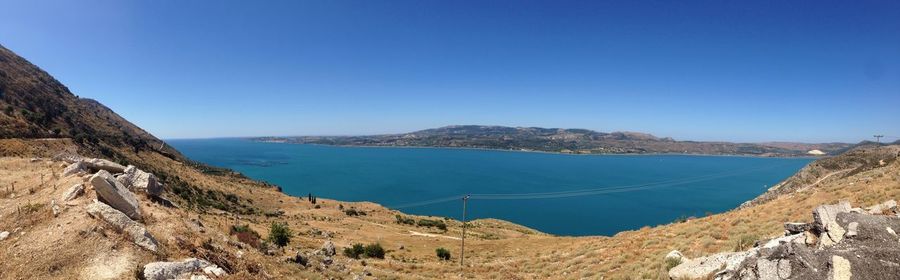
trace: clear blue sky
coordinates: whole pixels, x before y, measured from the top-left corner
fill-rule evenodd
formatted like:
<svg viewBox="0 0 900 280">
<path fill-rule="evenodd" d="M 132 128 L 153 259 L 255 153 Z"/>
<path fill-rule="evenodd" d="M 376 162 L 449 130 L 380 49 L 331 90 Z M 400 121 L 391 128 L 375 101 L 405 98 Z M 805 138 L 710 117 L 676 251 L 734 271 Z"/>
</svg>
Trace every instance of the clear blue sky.
<svg viewBox="0 0 900 280">
<path fill-rule="evenodd" d="M 99 100 L 139 126 L 162 138 L 280 135 L 345 135 L 403 132 L 453 124 L 473 124 L 585 128 L 603 131 L 640 131 L 687 140 L 764 141 L 859 141 L 877 133 L 900 137 L 900 1 L 422 1 L 30 1 L 4 2 L 0 25 L 0 42 L 54 75 L 78 95 Z"/>
</svg>

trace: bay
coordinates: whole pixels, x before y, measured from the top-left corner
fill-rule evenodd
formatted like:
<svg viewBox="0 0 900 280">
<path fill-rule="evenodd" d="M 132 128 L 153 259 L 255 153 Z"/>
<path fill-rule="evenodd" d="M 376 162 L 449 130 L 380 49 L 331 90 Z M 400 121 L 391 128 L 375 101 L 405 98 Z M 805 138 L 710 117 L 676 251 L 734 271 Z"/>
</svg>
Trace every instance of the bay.
<svg viewBox="0 0 900 280">
<path fill-rule="evenodd" d="M 762 193 L 769 187 L 788 177 L 811 161 L 807 158 L 772 158 L 729 156 L 662 155 L 580 155 L 445 148 L 344 147 L 257 142 L 236 138 L 167 140 L 168 143 L 192 159 L 215 166 L 230 168 L 252 178 L 280 185 L 285 193 L 296 196 L 313 195 L 345 201 L 371 201 L 412 214 L 462 218 L 462 194 L 474 194 L 468 204 L 468 218 L 495 218 L 509 221 L 555 235 L 611 235 L 621 231 L 671 222 L 682 217 L 699 216 L 730 210 Z"/>
</svg>

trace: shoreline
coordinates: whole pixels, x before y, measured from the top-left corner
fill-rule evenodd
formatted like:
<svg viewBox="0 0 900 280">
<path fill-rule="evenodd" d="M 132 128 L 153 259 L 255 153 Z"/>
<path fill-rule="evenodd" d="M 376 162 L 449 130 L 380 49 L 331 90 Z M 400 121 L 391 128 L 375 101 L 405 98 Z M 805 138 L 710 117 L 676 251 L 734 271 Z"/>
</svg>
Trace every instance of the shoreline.
<svg viewBox="0 0 900 280">
<path fill-rule="evenodd" d="M 491 151 L 510 152 L 533 153 L 559 155 L 582 156 L 696 156 L 719 157 L 737 157 L 760 158 L 805 159 L 819 159 L 834 156 L 832 155 L 824 155 L 818 156 L 814 155 L 794 156 L 770 156 L 747 154 L 713 154 L 691 153 L 590 153 L 586 154 L 580 153 L 568 153 L 547 151 L 531 150 L 518 150 L 489 148 L 467 147 L 428 146 L 386 146 L 364 145 L 337 145 L 313 143 L 301 143 L 285 141 L 257 140 L 254 138 L 235 138 L 252 142 L 263 143 L 301 145 L 309 145 L 335 147 L 354 148 L 383 148 L 434 149 Z"/>
</svg>

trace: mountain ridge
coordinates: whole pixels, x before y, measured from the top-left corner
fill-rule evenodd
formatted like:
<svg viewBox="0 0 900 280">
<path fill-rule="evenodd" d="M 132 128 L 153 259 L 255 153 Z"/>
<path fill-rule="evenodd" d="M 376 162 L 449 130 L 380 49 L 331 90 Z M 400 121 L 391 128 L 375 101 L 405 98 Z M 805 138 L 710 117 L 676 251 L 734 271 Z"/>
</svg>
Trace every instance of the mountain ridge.
<svg viewBox="0 0 900 280">
<path fill-rule="evenodd" d="M 507 150 L 552 152 L 576 154 L 689 154 L 722 155 L 787 156 L 817 156 L 809 152 L 815 150 L 821 151 L 826 155 L 832 155 L 853 146 L 845 143 L 808 143 L 786 142 L 740 143 L 717 141 L 679 141 L 669 137 L 658 137 L 648 133 L 623 131 L 609 132 L 602 132 L 586 129 L 494 126 L 480 125 L 451 125 L 406 133 L 356 136 L 299 136 L 277 137 L 254 137 L 249 139 L 256 141 L 277 142 L 301 144 L 319 144 L 345 146 L 437 147 L 475 148 Z"/>
</svg>

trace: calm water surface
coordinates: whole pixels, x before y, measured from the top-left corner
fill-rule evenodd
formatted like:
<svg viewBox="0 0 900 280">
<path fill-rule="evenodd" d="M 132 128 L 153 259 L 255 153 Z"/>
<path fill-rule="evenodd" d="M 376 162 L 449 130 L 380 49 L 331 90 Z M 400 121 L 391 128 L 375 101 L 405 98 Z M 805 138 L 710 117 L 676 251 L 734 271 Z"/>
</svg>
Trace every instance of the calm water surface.
<svg viewBox="0 0 900 280">
<path fill-rule="evenodd" d="M 499 200 L 474 199 L 469 201 L 468 217 L 504 219 L 549 233 L 561 235 L 612 235 L 619 231 L 666 223 L 683 216 L 699 216 L 726 211 L 762 193 L 766 189 L 791 175 L 808 163 L 811 159 L 668 155 L 652 156 L 589 156 L 477 150 L 429 148 L 371 148 L 251 142 L 243 139 L 203 139 L 199 140 L 172 140 L 166 141 L 190 158 L 212 165 L 230 168 L 256 179 L 264 180 L 281 186 L 286 193 L 297 196 L 313 195 L 347 201 L 373 201 L 389 207 L 402 206 L 465 194 L 511 194 L 601 190 L 584 196 L 552 195 L 518 197 L 529 199 Z M 461 218 L 461 201 L 455 200 L 434 204 L 401 208 L 407 213 Z M 619 192 L 602 191 L 617 187 L 652 184 L 661 182 L 672 182 L 636 188 L 631 187 Z"/>
</svg>

